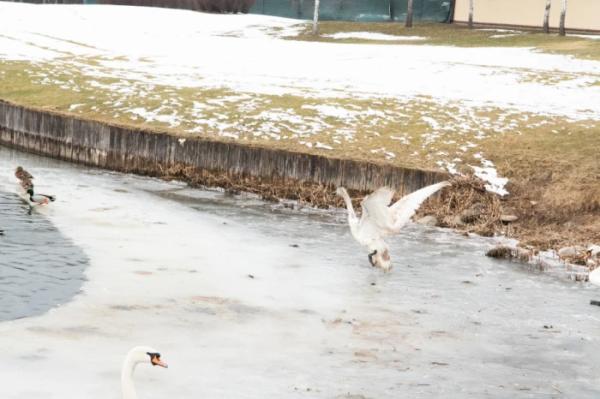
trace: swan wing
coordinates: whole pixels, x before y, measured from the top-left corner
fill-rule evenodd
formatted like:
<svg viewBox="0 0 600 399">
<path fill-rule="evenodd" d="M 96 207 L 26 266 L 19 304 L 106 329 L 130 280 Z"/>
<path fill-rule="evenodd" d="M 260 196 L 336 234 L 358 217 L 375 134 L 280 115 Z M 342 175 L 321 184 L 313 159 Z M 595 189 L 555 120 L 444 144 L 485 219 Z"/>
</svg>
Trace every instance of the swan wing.
<svg viewBox="0 0 600 399">
<path fill-rule="evenodd" d="M 389 227 L 390 220 L 385 221 L 390 217 L 388 206 L 394 192 L 386 188 L 382 188 L 365 197 L 361 203 L 362 213 L 360 220 L 355 216 L 353 210 L 351 213 L 351 203 L 349 199 L 346 201 L 349 211 L 348 221 L 352 235 L 357 242 L 363 246 L 370 247 L 375 242 L 381 239 L 383 234 L 384 226 Z M 347 194 L 341 189 L 340 195 L 347 198 Z"/>
<path fill-rule="evenodd" d="M 383 235 L 383 231 L 378 225 L 374 223 L 372 219 L 368 217 L 367 218 L 363 212 L 363 217 L 361 217 L 360 221 L 352 231 L 352 234 L 357 242 L 362 245 L 366 247 L 370 247 L 374 242 L 381 240 Z"/>
<path fill-rule="evenodd" d="M 592 271 L 589 275 L 589 282 L 595 285 L 596 285 L 600 286 L 600 268 L 596 268 L 596 269 Z"/>
<path fill-rule="evenodd" d="M 363 211 L 361 223 L 365 217 L 369 219 L 364 221 L 364 223 L 368 223 L 373 225 L 373 227 L 382 231 L 382 233 L 393 227 L 393 220 L 389 206 L 392 200 L 394 194 L 393 190 L 387 187 L 382 187 L 365 197 L 361 203 L 361 206 Z"/>
<path fill-rule="evenodd" d="M 389 208 L 393 216 L 393 225 L 392 229 L 394 233 L 397 233 L 403 226 L 407 224 L 420 206 L 427 198 L 443 188 L 450 185 L 450 183 L 446 181 L 425 187 L 405 196 L 395 203 Z"/>
</svg>

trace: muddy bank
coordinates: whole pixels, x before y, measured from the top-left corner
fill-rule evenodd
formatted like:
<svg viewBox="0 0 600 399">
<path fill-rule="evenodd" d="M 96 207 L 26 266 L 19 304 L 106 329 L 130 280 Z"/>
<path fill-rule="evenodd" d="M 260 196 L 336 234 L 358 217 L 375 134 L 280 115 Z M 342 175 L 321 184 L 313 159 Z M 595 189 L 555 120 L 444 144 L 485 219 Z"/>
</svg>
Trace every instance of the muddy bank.
<svg viewBox="0 0 600 399">
<path fill-rule="evenodd" d="M 356 194 L 370 191 L 384 185 L 395 188 L 401 195 L 447 178 L 444 173 L 405 168 L 346 159 L 340 159 L 242 144 L 231 141 L 220 141 L 201 137 L 184 139 L 164 132 L 121 126 L 104 122 L 87 120 L 56 112 L 19 106 L 5 101 L 0 101 L 0 144 L 11 147 L 55 158 L 112 170 L 166 178 L 176 178 L 198 186 L 215 186 L 236 191 L 247 191 L 257 193 L 268 199 L 279 198 L 296 199 L 314 206 L 341 205 L 334 193 L 336 186 L 345 186 Z"/>
<path fill-rule="evenodd" d="M 451 179 L 452 186 L 426 201 L 417 212 L 416 218 L 419 223 L 454 229 L 467 236 L 472 233 L 484 236 L 501 236 L 517 240 L 510 244 L 503 244 L 489 251 L 487 256 L 512 260 L 528 266 L 535 270 L 565 275 L 576 281 L 586 281 L 590 271 L 600 267 L 600 248 L 597 244 L 600 240 L 599 230 L 593 227 L 598 217 L 593 215 L 594 209 L 586 219 L 591 227 L 581 224 L 581 229 L 577 230 L 573 228 L 573 224 L 558 225 L 550 218 L 560 216 L 560 209 L 553 208 L 532 212 L 532 203 L 522 190 L 515 190 L 515 194 L 505 197 L 500 197 L 486 190 L 482 181 L 473 176 L 456 176 Z M 579 214 L 586 215 L 587 209 L 582 209 Z M 519 188 L 516 183 L 511 184 L 513 189 Z"/>
</svg>

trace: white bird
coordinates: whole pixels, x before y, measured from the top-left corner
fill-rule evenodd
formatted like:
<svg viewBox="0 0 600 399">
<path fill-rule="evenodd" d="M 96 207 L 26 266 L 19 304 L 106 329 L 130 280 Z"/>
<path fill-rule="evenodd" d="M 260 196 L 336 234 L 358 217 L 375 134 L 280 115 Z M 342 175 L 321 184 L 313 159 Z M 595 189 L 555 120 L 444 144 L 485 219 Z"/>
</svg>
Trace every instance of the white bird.
<svg viewBox="0 0 600 399">
<path fill-rule="evenodd" d="M 590 283 L 600 286 L 600 267 L 596 267 L 589 275 L 588 278 Z M 587 252 L 589 258 L 591 262 L 595 262 L 591 259 L 596 259 L 600 254 L 600 246 L 596 245 L 592 245 L 588 247 Z"/>
<path fill-rule="evenodd" d="M 590 273 L 589 274 L 588 279 L 589 277 L 589 282 L 595 285 L 600 286 L 600 267 L 595 269 Z"/>
<path fill-rule="evenodd" d="M 345 188 L 341 187 L 337 189 L 337 194 L 344 199 L 348 212 L 348 221 L 352 235 L 358 243 L 368 248 L 369 252 L 369 261 L 372 266 L 388 271 L 392 268 L 388 247 L 383 237 L 397 234 L 408 223 L 419 207 L 427 198 L 444 187 L 449 186 L 450 182 L 442 182 L 422 188 L 406 196 L 390 206 L 395 191 L 387 187 L 380 188 L 371 194 L 365 197 L 361 203 L 362 213 L 360 220 L 355 214 L 351 200 Z"/>
<path fill-rule="evenodd" d="M 143 346 L 137 346 L 129 351 L 123 363 L 121 375 L 122 394 L 123 399 L 137 399 L 137 396 L 133 380 L 133 376 L 135 369 L 138 364 L 149 364 L 166 368 L 168 367 L 166 363 L 162 362 L 160 353 L 152 348 Z"/>
</svg>

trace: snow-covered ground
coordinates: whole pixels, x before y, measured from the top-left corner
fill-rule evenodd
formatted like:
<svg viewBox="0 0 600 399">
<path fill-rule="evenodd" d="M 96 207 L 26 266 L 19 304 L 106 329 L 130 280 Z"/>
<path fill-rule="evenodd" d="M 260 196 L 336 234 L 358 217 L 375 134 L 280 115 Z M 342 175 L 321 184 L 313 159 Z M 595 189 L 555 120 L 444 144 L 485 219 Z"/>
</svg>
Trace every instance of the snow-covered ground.
<svg viewBox="0 0 600 399">
<path fill-rule="evenodd" d="M 256 15 L 219 15 L 167 9 L 113 6 L 34 5 L 0 2 L 0 60 L 32 62 L 31 77 L 34 84 L 55 86 L 74 94 L 90 88 L 111 94 L 101 102 L 90 98 L 92 105 L 70 104 L 67 110 L 76 113 L 92 112 L 133 121 L 155 123 L 187 133 L 213 134 L 232 139 L 254 139 L 292 142 L 319 151 L 336 151 L 356 142 L 375 159 L 424 158 L 446 170 L 456 171 L 457 165 L 474 162 L 465 155 L 477 150 L 477 141 L 498 133 L 515 132 L 548 124 L 550 119 L 600 121 L 600 62 L 576 59 L 570 56 L 546 54 L 529 48 L 460 48 L 429 45 L 321 43 L 283 39 L 303 29 L 303 21 Z M 354 37 L 401 40 L 397 37 L 364 32 L 340 33 L 334 37 Z M 393 138 L 384 145 L 376 141 L 382 130 L 392 130 Z M 403 145 L 416 143 L 418 151 L 404 152 Z M 474 167 L 491 169 L 485 176 L 494 176 L 495 169 L 483 163 Z M 208 100 L 205 90 L 227 90 L 220 96 L 213 92 Z M 296 96 L 296 103 L 277 99 L 284 95 Z M 189 89 L 198 90 L 198 98 L 194 98 Z M 407 126 L 416 127 L 412 133 L 403 130 Z M 436 146 L 456 148 L 440 150 Z"/>
<path fill-rule="evenodd" d="M 390 243 L 395 269 L 387 275 L 370 267 L 363 251 L 351 239 L 343 212 L 292 211 L 251 199 L 239 199 L 219 193 L 188 189 L 184 185 L 84 168 L 0 148 L 0 190 L 14 190 L 10 177 L 16 164 L 23 165 L 35 175 L 38 188 L 58 194 L 57 202 L 31 218 L 46 217 L 90 258 L 82 293 L 70 302 L 42 316 L 0 323 L 0 372 L 3 399 L 119 399 L 121 361 L 129 348 L 142 343 L 157 348 L 170 366 L 168 370 L 139 366 L 135 377 L 140 398 L 346 399 L 351 398 L 539 398 L 544 397 L 597 398 L 600 391 L 600 312 L 588 302 L 600 294 L 595 288 L 521 270 L 512 264 L 483 257 L 490 240 L 464 237 L 436 229 L 411 228 Z"/>
<path fill-rule="evenodd" d="M 274 94 L 292 93 L 315 96 L 421 96 L 514 108 L 520 110 L 577 117 L 600 116 L 600 88 L 588 86 L 600 77 L 600 62 L 579 60 L 564 56 L 538 53 L 526 48 L 463 48 L 404 45 L 400 47 L 284 41 L 277 38 L 303 23 L 295 20 L 253 15 L 216 15 L 164 9 L 109 6 L 45 6 L 9 3 L 0 3 L 0 58 L 45 61 L 74 55 L 73 63 L 81 56 L 102 57 L 100 65 L 107 68 L 110 75 L 168 85 L 192 87 L 200 86 L 229 87 L 238 91 Z M 530 73 L 568 73 L 574 76 L 558 85 L 546 85 L 524 79 Z M 95 73 L 93 67 L 85 73 Z"/>
</svg>

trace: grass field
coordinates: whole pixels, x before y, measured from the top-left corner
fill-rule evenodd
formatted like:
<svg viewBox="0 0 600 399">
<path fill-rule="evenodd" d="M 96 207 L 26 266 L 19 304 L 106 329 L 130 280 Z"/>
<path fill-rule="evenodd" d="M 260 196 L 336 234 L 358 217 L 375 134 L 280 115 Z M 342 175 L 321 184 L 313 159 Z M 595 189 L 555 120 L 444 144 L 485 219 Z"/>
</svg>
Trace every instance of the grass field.
<svg viewBox="0 0 600 399">
<path fill-rule="evenodd" d="M 463 26 L 448 24 L 419 24 L 409 29 L 405 28 L 402 23 L 370 23 L 327 21 L 322 21 L 319 25 L 319 35 L 315 37 L 312 33 L 312 26 L 308 25 L 296 35 L 288 38 L 292 40 L 305 40 L 309 41 L 381 44 L 389 45 L 394 40 L 371 40 L 355 38 L 336 39 L 329 36 L 343 32 L 365 32 L 378 33 L 400 37 L 397 42 L 408 44 L 467 47 L 530 47 L 546 53 L 568 55 L 587 60 L 600 60 L 600 42 L 599 37 L 583 35 L 569 35 L 565 37 L 561 37 L 554 33 L 548 35 L 538 31 L 526 31 L 506 29 L 475 29 L 471 30 Z M 406 37 L 414 37 L 419 38 L 414 40 L 402 40 Z"/>
</svg>

